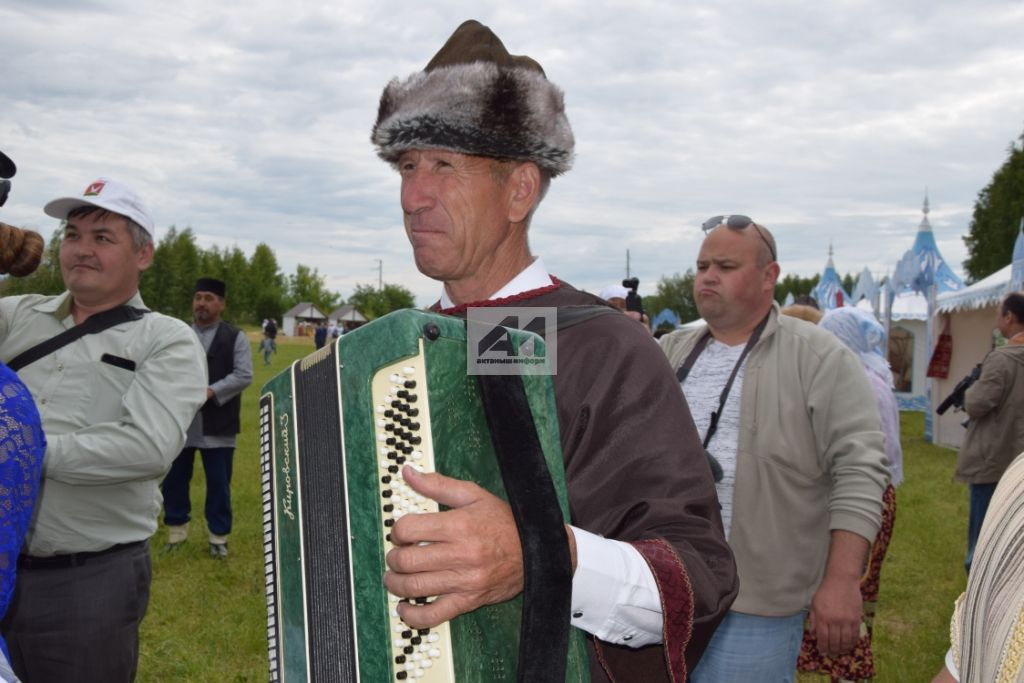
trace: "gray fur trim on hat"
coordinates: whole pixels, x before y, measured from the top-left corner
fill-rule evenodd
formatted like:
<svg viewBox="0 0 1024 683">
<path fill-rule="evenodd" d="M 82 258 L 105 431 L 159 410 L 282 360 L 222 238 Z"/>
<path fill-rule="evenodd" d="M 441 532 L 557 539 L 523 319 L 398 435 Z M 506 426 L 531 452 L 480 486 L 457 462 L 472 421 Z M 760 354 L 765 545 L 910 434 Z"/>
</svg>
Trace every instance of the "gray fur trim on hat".
<svg viewBox="0 0 1024 683">
<path fill-rule="evenodd" d="M 393 79 L 382 93 L 377 121 L 371 136 L 380 157 L 395 165 L 400 155 L 409 149 L 441 149 L 467 154 L 496 158 L 532 161 L 555 177 L 572 167 L 574 139 L 564 108 L 563 92 L 538 71 L 521 67 L 502 67 L 488 61 L 476 61 L 415 73 L 404 81 Z"/>
</svg>

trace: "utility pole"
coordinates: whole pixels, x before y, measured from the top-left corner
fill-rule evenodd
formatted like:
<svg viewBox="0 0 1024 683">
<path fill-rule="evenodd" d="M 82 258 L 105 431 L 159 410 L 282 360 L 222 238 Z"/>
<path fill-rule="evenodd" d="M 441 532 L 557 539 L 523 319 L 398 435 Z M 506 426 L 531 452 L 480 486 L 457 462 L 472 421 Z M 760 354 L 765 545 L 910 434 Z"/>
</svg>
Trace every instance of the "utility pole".
<svg viewBox="0 0 1024 683">
<path fill-rule="evenodd" d="M 631 276 L 630 271 L 630 252 L 627 247 L 626 254 L 626 277 L 628 280 Z"/>
<path fill-rule="evenodd" d="M 383 291 L 382 280 L 382 259 L 376 259 L 378 266 L 378 291 Z"/>
</svg>

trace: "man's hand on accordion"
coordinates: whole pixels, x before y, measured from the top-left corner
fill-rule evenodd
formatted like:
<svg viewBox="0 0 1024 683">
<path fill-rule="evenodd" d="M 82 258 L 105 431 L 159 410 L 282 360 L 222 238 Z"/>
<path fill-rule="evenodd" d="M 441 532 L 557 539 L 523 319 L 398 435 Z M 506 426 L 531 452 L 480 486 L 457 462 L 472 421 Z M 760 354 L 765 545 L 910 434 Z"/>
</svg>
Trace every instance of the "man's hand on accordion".
<svg viewBox="0 0 1024 683">
<path fill-rule="evenodd" d="M 476 484 L 433 473 L 422 473 L 407 465 L 403 471 L 403 479 L 412 489 L 451 509 L 442 512 L 405 515 L 391 529 L 391 542 L 395 547 L 387 554 L 386 561 L 389 568 L 384 577 L 384 585 L 394 595 L 409 598 L 437 596 L 431 603 L 419 605 L 403 602 L 397 607 L 402 620 L 414 628 L 429 628 L 485 605 L 503 602 L 516 596 L 523 590 L 523 562 L 520 540 L 511 510 L 507 503 Z"/>
</svg>

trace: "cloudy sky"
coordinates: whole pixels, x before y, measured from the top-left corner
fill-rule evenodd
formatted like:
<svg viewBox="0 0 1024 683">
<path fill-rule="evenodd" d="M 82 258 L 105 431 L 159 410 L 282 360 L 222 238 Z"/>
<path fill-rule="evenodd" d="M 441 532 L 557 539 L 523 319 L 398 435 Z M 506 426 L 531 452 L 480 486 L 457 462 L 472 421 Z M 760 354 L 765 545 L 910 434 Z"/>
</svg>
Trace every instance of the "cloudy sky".
<svg viewBox="0 0 1024 683">
<path fill-rule="evenodd" d="M 286 274 L 302 262 L 325 274 L 329 287 L 348 297 L 357 283 L 376 284 L 380 259 L 385 281 L 408 286 L 425 305 L 440 289 L 416 271 L 401 226 L 397 174 L 376 157 L 369 138 L 382 88 L 391 78 L 420 70 L 462 20 L 475 17 L 494 29 L 512 53 L 531 55 L 563 90 L 577 141 L 575 169 L 557 180 L 533 222 L 531 244 L 555 275 L 594 292 L 625 276 L 627 248 L 643 294 L 652 292 L 659 277 L 685 271 L 695 260 L 705 217 L 744 212 L 774 230 L 784 273 L 820 273 L 832 243 L 838 271 L 888 273 L 914 239 L 926 186 L 932 203 L 930 217 L 941 252 L 959 274 L 974 200 L 1024 129 L 1024 3 L 1019 0 L 649 1 L 524 0 L 518 3 L 353 1 L 181 0 L 0 0 L 1 83 L 0 146 L 20 167 L 0 220 L 50 233 L 58 226 L 40 210 L 53 197 L 78 194 L 96 176 L 109 175 L 134 185 L 150 205 L 160 229 L 192 227 L 201 246 L 238 246 L 248 254 L 261 241 L 273 247 Z"/>
</svg>

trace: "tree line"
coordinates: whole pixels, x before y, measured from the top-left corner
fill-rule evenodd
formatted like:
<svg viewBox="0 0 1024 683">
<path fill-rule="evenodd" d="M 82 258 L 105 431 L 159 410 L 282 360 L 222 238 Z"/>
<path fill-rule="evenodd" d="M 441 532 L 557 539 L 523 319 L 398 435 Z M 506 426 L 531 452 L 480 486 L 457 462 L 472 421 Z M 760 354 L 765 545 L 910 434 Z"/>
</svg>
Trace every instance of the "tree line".
<svg viewBox="0 0 1024 683">
<path fill-rule="evenodd" d="M 196 280 L 201 277 L 213 277 L 226 282 L 228 306 L 224 316 L 237 324 L 257 324 L 269 317 L 281 322 L 282 314 L 300 302 L 310 302 L 327 315 L 343 303 L 349 303 L 371 320 L 396 309 L 414 307 L 414 297 L 407 288 L 387 283 L 380 289 L 360 284 L 347 302 L 341 295 L 328 289 L 324 277 L 315 269 L 299 263 L 294 273 L 286 276 L 281 270 L 273 250 L 264 243 L 259 243 L 248 257 L 239 247 L 223 248 L 216 246 L 206 249 L 198 247 L 191 227 L 180 231 L 172 226 L 155 247 L 153 262 L 140 281 L 140 293 L 147 306 L 153 310 L 188 321 L 192 318 L 191 303 Z M 10 278 L 0 282 L 3 296 L 28 293 L 57 294 L 65 290 L 58 260 L 62 231 L 60 227 L 50 238 L 42 261 L 36 272 L 23 279 Z"/>
<path fill-rule="evenodd" d="M 655 294 L 643 297 L 644 310 L 652 318 L 662 310 L 667 308 L 679 315 L 681 322 L 689 322 L 700 318 L 693 295 L 693 289 L 695 274 L 692 268 L 681 275 L 678 272 L 671 276 L 663 276 L 657 284 Z M 809 277 L 788 274 L 776 283 L 774 297 L 781 305 L 790 293 L 795 296 L 810 294 L 820 281 L 820 275 L 816 274 Z M 848 293 L 855 287 L 855 277 L 849 273 L 842 277 L 843 286 Z"/>
<path fill-rule="evenodd" d="M 218 277 L 228 284 L 230 317 L 237 323 L 257 323 L 265 318 L 279 319 L 284 312 L 299 302 L 311 302 L 327 314 L 345 302 L 339 293 L 329 291 L 317 269 L 300 264 L 293 275 L 285 276 L 280 270 L 273 249 L 261 242 L 249 258 L 237 247 L 200 249 L 190 228 L 179 232 L 173 225 L 156 247 L 153 265 L 144 275 L 139 287 L 144 300 L 152 309 L 187 320 L 191 318 L 192 289 L 198 276 Z M 1024 133 L 1008 146 L 1006 161 L 997 169 L 988 185 L 979 192 L 965 242 L 969 255 L 963 265 L 971 283 L 981 279 L 1009 264 L 1024 210 Z M 694 272 L 690 268 L 684 273 L 660 278 L 655 294 L 644 297 L 644 309 L 652 316 L 667 308 L 678 314 L 684 323 L 700 317 L 693 299 Z M 29 278 L 0 280 L 0 292 L 6 295 L 25 293 L 55 294 L 64 290 L 58 256 L 61 231 L 57 230 L 49 241 L 42 266 Z M 415 306 L 412 293 L 402 286 L 387 284 L 380 289 L 359 284 L 348 302 L 371 320 L 393 310 Z M 810 294 L 821 278 L 816 274 L 807 278 L 789 274 L 776 284 L 775 299 L 781 303 L 790 295 Z M 841 280 L 848 293 L 855 287 L 855 276 L 847 274 Z"/>
</svg>

